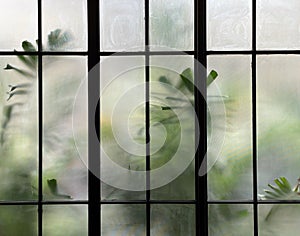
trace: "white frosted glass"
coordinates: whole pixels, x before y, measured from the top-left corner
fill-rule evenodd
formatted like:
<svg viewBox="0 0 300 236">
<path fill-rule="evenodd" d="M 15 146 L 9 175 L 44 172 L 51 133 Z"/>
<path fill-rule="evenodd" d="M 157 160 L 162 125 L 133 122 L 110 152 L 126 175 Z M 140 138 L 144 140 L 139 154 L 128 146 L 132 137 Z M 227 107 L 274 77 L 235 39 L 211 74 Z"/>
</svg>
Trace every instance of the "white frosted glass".
<svg viewBox="0 0 300 236">
<path fill-rule="evenodd" d="M 26 0 L 28 1 L 20 0 L 1 0 L 0 14 L 1 18 L 0 25 L 1 34 L 0 35 L 0 50 L 11 50 L 15 49 L 17 50 L 21 50 L 21 43 L 26 40 L 32 42 L 33 42 L 38 38 L 37 19 L 37 1 L 33 0 Z"/>
<path fill-rule="evenodd" d="M 268 184 L 274 184 L 273 180 L 281 176 L 286 177 L 292 186 L 296 186 L 299 173 L 300 158 L 299 160 L 300 144 L 299 134 L 300 130 L 299 124 L 300 118 L 300 82 L 299 78 L 300 70 L 300 57 L 295 55 L 258 56 L 257 61 L 257 121 L 258 129 L 257 133 L 258 153 L 258 166 L 259 188 L 259 193 L 263 194 Z"/>
<path fill-rule="evenodd" d="M 208 50 L 244 50 L 251 49 L 251 0 L 207 0 L 207 44 Z"/>
<path fill-rule="evenodd" d="M 160 50 L 153 46 L 162 46 L 182 50 L 193 50 L 194 38 L 193 31 L 194 33 L 194 5 L 192 0 L 151 0 L 150 3 L 150 44 L 154 50 Z"/>
<path fill-rule="evenodd" d="M 87 50 L 87 7 L 86 0 L 45 0 L 42 2 L 43 30 L 43 46 L 44 50 L 71 51 L 80 51 Z M 47 43 L 48 39 L 48 35 L 57 29 L 61 29 L 63 32 L 67 32 L 68 37 L 66 37 L 67 41 L 60 47 L 56 49 L 51 49 Z"/>
<path fill-rule="evenodd" d="M 73 110 L 73 106 L 75 101 L 80 84 L 86 79 L 87 61 L 85 57 L 44 57 L 43 78 L 43 141 L 44 189 L 44 198 L 49 199 L 61 199 L 70 200 L 69 198 L 61 195 L 66 195 L 71 197 L 71 199 L 78 199 L 83 200 L 87 199 L 87 169 L 82 160 L 86 160 L 87 153 L 82 152 L 78 153 L 78 143 L 74 142 L 73 130 L 78 132 L 78 122 L 75 130 L 73 127 L 73 122 L 76 114 Z M 81 112 L 86 115 L 82 120 L 82 124 L 79 124 L 82 131 L 82 141 L 87 145 L 87 136 L 83 134 L 87 129 L 87 91 L 83 96 Z M 57 179 L 58 194 L 53 194 L 47 181 L 53 179 Z"/>
<path fill-rule="evenodd" d="M 208 72 L 212 70 L 217 71 L 218 76 L 214 82 L 217 87 L 209 86 L 207 90 L 207 95 L 209 114 L 213 119 L 208 125 L 208 130 L 212 130 L 210 134 L 208 132 L 208 162 L 211 166 L 214 162 L 212 169 L 208 173 L 208 193 L 210 199 L 227 200 L 248 199 L 252 199 L 252 139 L 251 86 L 251 57 L 236 55 L 230 56 L 212 56 L 208 57 Z M 219 145 L 217 138 L 224 141 Z"/>
<path fill-rule="evenodd" d="M 299 49 L 300 47 L 300 1 L 298 0 L 291 0 L 287 1 L 283 0 L 257 0 L 257 45 L 258 49 Z"/>
<path fill-rule="evenodd" d="M 100 5 L 100 27 L 101 31 L 100 40 L 100 51 L 108 51 L 139 50 L 143 49 L 144 41 L 144 1 L 140 0 L 101 0 Z"/>
</svg>

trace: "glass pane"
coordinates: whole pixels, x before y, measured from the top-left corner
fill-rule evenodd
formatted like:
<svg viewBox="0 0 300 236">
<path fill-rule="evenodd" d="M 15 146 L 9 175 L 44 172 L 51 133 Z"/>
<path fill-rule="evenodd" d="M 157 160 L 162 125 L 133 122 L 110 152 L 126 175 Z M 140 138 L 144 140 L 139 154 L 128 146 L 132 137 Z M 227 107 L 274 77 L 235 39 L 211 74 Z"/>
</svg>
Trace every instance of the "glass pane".
<svg viewBox="0 0 300 236">
<path fill-rule="evenodd" d="M 182 81 L 180 74 L 186 71 L 190 71 L 193 80 L 193 71 L 194 61 L 192 56 L 154 56 L 150 58 L 151 62 L 150 77 L 151 77 L 150 92 L 150 131 L 151 137 L 150 146 L 151 162 L 150 160 L 151 169 L 158 172 L 151 172 L 151 183 L 155 184 L 162 179 L 166 180 L 160 188 L 151 191 L 151 198 L 156 199 L 181 200 L 194 199 L 194 190 L 195 184 L 194 180 L 195 174 L 195 167 L 193 162 L 195 145 L 194 108 L 189 100 L 194 100 L 193 93 L 184 86 L 178 86 Z M 178 156 L 185 156 L 186 164 L 181 161 L 172 163 Z M 160 172 L 159 168 L 171 168 L 173 171 L 164 171 Z M 161 175 L 168 172 L 168 176 Z"/>
<path fill-rule="evenodd" d="M 208 50 L 242 50 L 251 49 L 251 40 L 252 36 L 251 23 L 252 19 L 251 14 L 252 14 L 251 10 L 252 0 L 209 0 L 207 3 L 208 10 L 207 8 L 207 44 Z"/>
<path fill-rule="evenodd" d="M 101 236 L 124 235 L 140 235 L 138 236 L 146 235 L 146 210 L 145 205 L 141 205 L 123 204 L 124 205 L 116 204 L 112 205 L 101 205 Z"/>
<path fill-rule="evenodd" d="M 220 204 L 213 205 L 209 205 L 209 220 L 208 224 L 209 230 L 209 236 L 221 236 L 225 235 L 238 236 L 242 235 L 245 236 L 253 236 L 253 229 L 254 225 L 253 220 L 253 210 L 251 205 L 244 205 L 246 204 L 241 205 L 235 204 L 236 205 Z"/>
<path fill-rule="evenodd" d="M 37 1 L 33 0 L 29 0 L 25 1 L 21 0 L 1 0 L 0 14 L 1 18 L 0 25 L 1 32 L 0 37 L 0 50 L 23 50 L 21 46 L 21 42 L 26 40 L 33 42 L 38 38 L 37 9 Z"/>
<path fill-rule="evenodd" d="M 280 235 L 292 236 L 297 235 L 299 231 L 300 205 L 296 204 L 288 205 L 283 204 L 277 205 L 273 205 L 270 204 L 266 205 L 259 205 L 259 235 L 264 236 L 282 236 Z"/>
<path fill-rule="evenodd" d="M 258 130 L 257 134 L 258 152 L 258 161 L 259 193 L 264 195 L 264 189 L 268 188 L 268 184 L 277 185 L 273 182 L 275 178 L 284 177 L 290 182 L 291 187 L 297 185 L 299 176 L 299 169 L 300 161 L 299 157 L 300 147 L 300 142 L 299 135 L 300 129 L 299 125 L 300 109 L 300 84 L 299 77 L 300 69 L 299 65 L 300 61 L 300 57 L 295 55 L 257 56 L 257 118 Z M 278 198 L 298 198 L 297 193 L 290 196 L 279 195 Z"/>
<path fill-rule="evenodd" d="M 145 190 L 145 186 L 146 180 L 140 175 L 141 179 L 134 177 L 136 172 L 145 170 L 145 110 L 145 82 L 144 57 L 129 57 L 113 56 L 115 57 L 102 58 L 100 71 L 101 71 L 100 83 L 101 95 L 101 119 L 100 123 L 101 133 L 101 178 L 103 181 L 101 194 L 103 199 L 109 200 L 118 199 L 145 199 L 145 192 L 137 190 Z M 138 192 L 132 191 L 123 191 L 126 190 L 135 190 Z"/>
<path fill-rule="evenodd" d="M 300 17 L 299 13 L 300 7 L 300 2 L 297 0 L 291 0 L 287 1 L 281 0 L 257 0 L 257 49 L 300 49 L 300 33 L 299 29 L 300 25 Z"/>
<path fill-rule="evenodd" d="M 36 71 L 37 59 L 35 56 L 21 56 L 17 57 L 0 57 L 0 114 L 0 122 L 1 122 L 0 137 L 0 200 L 29 200 L 37 198 L 37 172 L 38 140 L 37 132 L 38 132 L 37 112 L 38 108 L 37 103 L 37 75 Z"/>
<path fill-rule="evenodd" d="M 73 129 L 73 119 L 75 114 L 73 110 L 73 106 L 76 98 L 79 87 L 81 82 L 85 81 L 87 70 L 87 62 L 86 57 L 62 57 L 64 56 L 52 57 L 48 56 L 43 58 L 43 127 L 43 145 L 44 185 L 44 197 L 47 199 L 87 199 L 87 169 L 83 162 L 86 159 L 87 153 L 78 153 L 77 148 L 77 143 L 74 142 Z M 88 93 L 85 93 L 85 98 L 82 102 L 83 112 L 87 109 L 86 97 Z M 83 119 L 82 129 L 87 131 L 87 126 L 86 119 Z M 86 144 L 88 140 L 84 140 Z"/>
<path fill-rule="evenodd" d="M 1 235 L 9 236 L 12 235 L 24 236 L 33 235 L 31 236 L 37 235 L 37 207 L 33 206 L 2 206 L 4 205 L 0 206 L 0 221 L 1 227 L 0 231 Z"/>
<path fill-rule="evenodd" d="M 44 50 L 49 51 L 82 51 L 87 50 L 87 11 L 86 0 L 44 0 L 42 5 L 43 9 L 42 13 L 43 19 L 43 34 L 42 38 L 43 46 Z"/>
<path fill-rule="evenodd" d="M 101 0 L 100 5 L 100 22 L 101 32 L 100 41 L 101 39 L 100 48 L 101 51 L 132 51 L 143 50 L 145 29 L 144 28 L 144 1 L 140 0 Z"/>
<path fill-rule="evenodd" d="M 180 50 L 193 50 L 194 38 L 194 9 L 193 0 L 179 0 L 175 1 L 171 0 L 150 0 L 150 45 L 153 45 L 152 50 L 160 50 L 154 46 L 173 48 Z"/>
<path fill-rule="evenodd" d="M 160 204 L 151 205 L 151 216 L 150 220 L 151 224 L 151 235 L 160 236 L 160 235 L 169 236 L 187 236 L 185 235 L 194 236 L 195 234 L 195 209 L 194 205 L 174 204 L 168 204 L 164 205 Z"/>
<path fill-rule="evenodd" d="M 81 236 L 88 235 L 88 215 L 87 206 L 77 205 L 61 205 L 57 206 L 53 205 L 48 205 L 43 207 L 43 235 L 48 236 L 71 236 L 76 235 Z"/>
<path fill-rule="evenodd" d="M 219 74 L 213 84 L 209 85 L 207 90 L 208 98 L 208 152 L 207 150 L 209 168 L 208 177 L 209 199 L 229 200 L 240 199 L 252 199 L 252 133 L 251 78 L 251 56 L 210 56 L 208 59 L 208 71 L 214 70 Z"/>
</svg>

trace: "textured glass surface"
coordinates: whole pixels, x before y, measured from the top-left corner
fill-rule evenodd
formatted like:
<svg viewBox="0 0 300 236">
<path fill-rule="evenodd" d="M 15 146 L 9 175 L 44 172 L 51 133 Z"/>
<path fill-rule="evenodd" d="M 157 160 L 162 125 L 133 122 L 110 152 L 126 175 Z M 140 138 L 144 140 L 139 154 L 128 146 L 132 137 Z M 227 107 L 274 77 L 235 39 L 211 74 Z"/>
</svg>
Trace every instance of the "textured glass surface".
<svg viewBox="0 0 300 236">
<path fill-rule="evenodd" d="M 88 235 L 88 210 L 87 206 L 77 205 L 48 205 L 43 207 L 43 235 L 48 236 L 72 236 L 77 235 L 83 236 Z"/>
<path fill-rule="evenodd" d="M 43 60 L 43 125 L 43 137 L 44 195 L 46 199 L 87 199 L 87 169 L 82 160 L 86 160 L 87 153 L 78 153 L 76 144 L 73 135 L 73 120 L 75 113 L 73 113 L 73 107 L 77 92 L 81 83 L 86 79 L 87 61 L 85 57 L 44 57 Z M 82 113 L 87 115 L 87 99 L 82 101 Z M 86 119 L 83 119 L 82 129 L 87 131 L 87 126 Z M 54 188 L 55 181 L 56 179 L 57 193 Z M 87 140 L 84 140 L 87 146 Z"/>
<path fill-rule="evenodd" d="M 287 1 L 283 0 L 257 0 L 257 49 L 300 49 L 300 17 L 299 13 L 300 7 L 300 1 L 296 0 L 291 0 Z"/>
<path fill-rule="evenodd" d="M 208 173 L 208 194 L 210 199 L 230 200 L 237 199 L 252 199 L 252 141 L 251 82 L 251 56 L 210 56 L 208 59 L 208 71 L 215 70 L 218 74 L 216 80 L 207 88 L 208 110 L 208 151 L 207 151 L 209 167 L 213 167 Z"/>
<path fill-rule="evenodd" d="M 144 80 L 145 82 L 144 57 L 129 57 L 115 56 L 108 58 L 102 58 L 101 63 L 100 89 L 101 93 L 100 101 L 101 117 L 100 125 L 101 131 L 101 146 L 102 150 L 101 159 L 101 175 L 105 183 L 115 186 L 120 183 L 122 189 L 129 189 L 123 186 L 130 184 L 131 170 L 136 171 L 145 170 L 145 109 L 145 89 Z M 103 199 L 145 199 L 145 192 L 126 191 L 114 188 L 102 183 L 102 189 L 101 193 Z M 144 189 L 147 180 L 143 179 L 136 184 Z M 117 168 L 125 168 L 126 173 L 123 176 Z M 113 161 L 117 166 L 110 165 L 106 159 Z M 114 181 L 113 185 L 108 181 Z"/>
<path fill-rule="evenodd" d="M 259 205 L 258 211 L 259 215 L 259 235 L 264 236 L 279 236 L 283 235 L 288 236 L 293 236 L 298 234 L 299 230 L 300 206 L 296 204 L 287 205 L 285 204 L 281 204 L 275 205 L 270 204 L 266 205 Z"/>
<path fill-rule="evenodd" d="M 101 205 L 101 236 L 124 235 L 137 235 L 141 236 L 146 235 L 146 207 L 143 205 L 126 204 L 124 205 L 113 204 L 115 205 Z"/>
<path fill-rule="evenodd" d="M 189 205 L 169 204 L 165 205 L 159 204 L 151 205 L 151 216 L 150 220 L 151 224 L 151 235 L 177 236 L 187 236 L 185 235 L 194 236 L 195 234 L 195 209 L 194 205 Z"/>
<path fill-rule="evenodd" d="M 242 205 L 236 204 L 232 205 L 226 204 L 216 204 L 214 205 L 209 205 L 209 219 L 208 223 L 209 231 L 209 236 L 222 236 L 226 235 L 237 236 L 253 236 L 254 227 L 253 218 L 253 206 L 244 204 Z"/>
<path fill-rule="evenodd" d="M 38 130 L 37 115 L 37 77 L 36 68 L 37 58 L 33 56 L 31 57 L 0 57 L 0 122 L 1 122 L 0 137 L 0 200 L 25 200 L 36 199 L 37 195 L 37 168 L 38 138 L 37 134 Z"/>
<path fill-rule="evenodd" d="M 251 8 L 252 2 L 251 0 L 207 0 L 207 44 L 208 50 L 240 50 L 251 49 L 251 23 L 252 19 L 251 16 L 252 12 Z"/>
<path fill-rule="evenodd" d="M 43 28 L 43 33 L 42 37 L 43 41 L 43 48 L 47 51 L 51 50 L 60 51 L 82 51 L 87 50 L 87 5 L 86 0 L 44 0 L 42 4 Z M 59 39 L 54 45 L 49 42 L 49 37 L 54 40 L 55 39 Z"/>
<path fill-rule="evenodd" d="M 126 51 L 131 50 L 129 51 L 135 50 L 134 51 L 143 49 L 144 41 L 144 24 L 144 1 L 140 0 L 100 0 L 100 25 L 101 29 L 100 46 L 101 51 L 120 51 L 124 50 Z"/>
<path fill-rule="evenodd" d="M 194 38 L 193 31 L 194 33 L 194 8 L 192 0 L 179 0 L 175 1 L 171 0 L 150 0 L 150 45 L 154 45 L 151 49 L 160 50 L 154 46 L 165 46 L 171 48 L 182 50 L 193 50 Z"/>
<path fill-rule="evenodd" d="M 21 46 L 21 42 L 26 40 L 34 42 L 38 36 L 38 31 L 37 14 L 38 16 L 37 7 L 37 1 L 33 0 L 24 1 L 22 0 L 1 0 L 0 14 L 1 18 L 0 25 L 1 32 L 0 37 L 0 50 L 8 50 L 13 51 L 14 49 L 19 50 L 23 50 Z"/>
<path fill-rule="evenodd" d="M 178 84 L 181 82 L 180 74 L 190 67 L 192 74 L 194 61 L 192 56 L 154 56 L 150 58 L 151 62 L 150 77 L 152 84 L 150 84 L 150 123 L 151 127 L 150 131 L 151 137 L 150 145 L 151 157 L 150 164 L 152 170 L 169 167 L 171 166 L 169 161 L 174 160 L 176 154 L 185 155 L 185 159 L 192 155 L 190 159 L 193 160 L 193 152 L 195 145 L 194 113 L 193 115 L 186 109 L 188 105 L 193 109 L 192 105 L 189 101 L 194 99 L 193 93 L 183 86 L 179 88 Z M 194 162 L 186 166 L 181 162 L 172 166 L 172 170 L 178 174 L 174 180 L 159 188 L 151 191 L 151 198 L 156 199 L 181 200 L 194 199 L 194 190 L 195 184 L 194 180 L 195 174 Z M 165 86 L 165 83 L 159 83 L 162 81 L 168 82 L 168 86 Z M 150 179 L 154 179 L 154 173 L 152 173 Z M 168 107 L 173 109 L 164 109 Z M 159 175 L 155 177 L 161 178 Z"/>
<path fill-rule="evenodd" d="M 15 235 L 22 236 L 26 236 L 30 235 L 32 236 L 37 235 L 37 207 L 35 206 L 2 206 L 4 205 L 0 206 L 0 224 L 1 226 L 0 231 L 0 235 L 7 236 Z"/>
<path fill-rule="evenodd" d="M 287 178 L 293 188 L 298 183 L 300 159 L 299 160 L 300 145 L 299 133 L 300 131 L 299 123 L 300 117 L 300 81 L 299 79 L 300 69 L 299 65 L 300 61 L 300 57 L 295 55 L 285 55 L 283 56 L 276 55 L 272 56 L 257 56 L 257 122 L 258 128 L 257 132 L 258 154 L 258 166 L 259 188 L 259 193 L 263 194 L 267 184 L 273 184 L 274 179 L 282 176 Z M 289 198 L 298 198 L 296 195 Z"/>
</svg>

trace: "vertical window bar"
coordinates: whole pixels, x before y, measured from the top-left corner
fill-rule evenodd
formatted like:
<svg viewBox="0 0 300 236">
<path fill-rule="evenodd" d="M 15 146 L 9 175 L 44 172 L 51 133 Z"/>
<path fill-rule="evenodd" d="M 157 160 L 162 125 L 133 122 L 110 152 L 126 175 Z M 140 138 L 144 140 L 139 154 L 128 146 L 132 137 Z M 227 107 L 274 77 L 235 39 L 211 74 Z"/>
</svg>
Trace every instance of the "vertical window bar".
<svg viewBox="0 0 300 236">
<path fill-rule="evenodd" d="M 38 125 L 39 129 L 38 134 L 38 170 L 38 235 L 40 236 L 42 235 L 43 215 L 43 203 L 42 205 L 43 197 L 43 186 L 42 182 L 43 178 L 43 89 L 42 66 L 42 0 L 38 0 Z"/>
<path fill-rule="evenodd" d="M 150 106 L 149 102 L 150 96 L 150 89 L 149 85 L 150 77 L 150 73 L 149 62 L 150 62 L 149 47 L 149 0 L 145 0 L 145 83 L 146 81 L 145 92 L 146 106 L 145 110 L 146 114 L 145 113 L 146 137 L 146 172 L 147 170 L 146 179 L 146 236 L 150 236 L 150 220 L 151 215 L 150 194 L 150 141 Z"/>
<path fill-rule="evenodd" d="M 252 133 L 253 147 L 253 199 L 253 203 L 254 229 L 254 236 L 258 236 L 258 203 L 257 184 L 258 186 L 257 180 L 258 182 L 257 175 L 257 143 L 256 138 L 257 134 L 256 129 L 257 124 L 256 115 L 256 0 L 252 0 L 252 129 L 253 135 Z"/>
<path fill-rule="evenodd" d="M 196 204 L 196 236 L 208 236 L 208 213 L 207 190 L 207 173 L 203 176 L 199 176 L 198 172 L 202 163 L 206 166 L 206 158 L 205 160 L 207 145 L 206 135 L 207 130 L 206 123 L 206 115 L 207 107 L 205 99 L 206 97 L 206 73 L 200 73 L 204 70 L 201 70 L 195 61 L 194 71 L 195 84 L 199 88 L 201 88 L 201 93 L 195 88 L 195 109 L 198 119 L 200 130 L 199 134 L 195 133 L 196 136 L 199 136 L 199 145 L 196 151 L 195 162 L 195 184 L 196 192 L 195 190 Z M 206 0 L 199 1 L 195 0 L 194 3 L 194 22 L 195 26 L 194 33 L 194 40 L 195 60 L 199 62 L 206 68 L 207 64 L 207 60 L 206 33 Z"/>
<path fill-rule="evenodd" d="M 88 165 L 89 169 L 88 176 L 88 229 L 89 235 L 101 234 L 101 226 L 100 200 L 101 196 L 100 191 L 100 179 L 98 178 L 100 175 L 100 148 L 99 141 L 91 134 L 95 133 L 95 128 L 98 129 L 99 135 L 100 137 L 100 103 L 99 99 L 100 91 L 100 70 L 99 65 L 100 59 L 99 55 L 100 39 L 99 16 L 99 0 L 88 0 L 88 71 L 93 70 L 92 75 L 88 74 L 88 130 L 89 134 L 88 145 Z M 99 105 L 95 111 L 94 102 L 99 100 Z"/>
</svg>

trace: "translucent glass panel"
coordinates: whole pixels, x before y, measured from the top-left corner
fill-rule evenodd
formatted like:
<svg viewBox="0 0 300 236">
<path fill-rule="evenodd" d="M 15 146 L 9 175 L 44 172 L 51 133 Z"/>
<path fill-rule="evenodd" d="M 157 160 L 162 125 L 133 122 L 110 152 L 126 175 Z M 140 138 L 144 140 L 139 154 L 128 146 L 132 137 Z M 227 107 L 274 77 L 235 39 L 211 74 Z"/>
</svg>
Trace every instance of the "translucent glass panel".
<svg viewBox="0 0 300 236">
<path fill-rule="evenodd" d="M 300 49 L 300 17 L 299 13 L 300 7 L 300 2 L 297 0 L 291 0 L 287 1 L 281 0 L 257 0 L 257 45 L 258 49 Z"/>
<path fill-rule="evenodd" d="M 299 231 L 300 205 L 296 204 L 292 204 L 288 205 L 284 204 L 279 204 L 275 205 L 270 204 L 266 205 L 259 205 L 259 235 L 264 236 L 282 236 L 280 235 L 292 236 L 297 235 Z"/>
<path fill-rule="evenodd" d="M 207 88 L 208 112 L 208 152 L 207 150 L 209 168 L 212 167 L 208 174 L 208 190 L 209 199 L 227 200 L 242 199 L 252 199 L 252 140 L 251 83 L 251 57 L 242 55 L 230 56 L 212 56 L 208 57 L 208 71 L 215 70 L 218 74 L 216 81 Z"/>
<path fill-rule="evenodd" d="M 274 179 L 282 176 L 287 178 L 291 185 L 296 185 L 299 177 L 299 168 L 300 162 L 299 158 L 300 146 L 299 132 L 300 102 L 300 82 L 299 77 L 300 69 L 299 65 L 300 61 L 300 57 L 295 55 L 276 55 L 272 56 L 257 56 L 257 121 L 258 129 L 257 133 L 258 151 L 258 166 L 259 188 L 259 193 L 264 194 L 263 189 L 267 188 L 268 183 L 272 184 Z"/>
<path fill-rule="evenodd" d="M 194 205 L 174 204 L 169 204 L 165 205 L 159 204 L 151 205 L 151 235 L 178 236 L 186 236 L 184 235 L 195 236 L 195 209 Z"/>
<path fill-rule="evenodd" d="M 44 50 L 49 51 L 82 51 L 87 50 L 87 5 L 86 0 L 45 0 L 42 2 L 43 30 L 43 34 L 42 38 Z"/>
<path fill-rule="evenodd" d="M 101 34 L 100 41 L 100 51 L 122 51 L 143 50 L 144 40 L 145 35 L 144 10 L 144 0 L 100 0 L 100 24 Z"/>
<path fill-rule="evenodd" d="M 180 74 L 189 69 L 193 78 L 193 65 L 194 61 L 192 56 L 154 56 L 150 58 L 151 63 L 150 76 L 151 81 L 150 88 L 150 122 L 151 128 L 150 132 L 151 136 L 150 147 L 151 157 L 150 164 L 152 170 L 169 167 L 174 164 L 172 168 L 173 172 L 168 173 L 169 177 L 175 174 L 176 179 L 171 179 L 165 183 L 162 187 L 151 191 L 151 199 L 165 199 L 181 200 L 194 199 L 194 190 L 195 184 L 194 180 L 195 174 L 195 168 L 193 160 L 193 152 L 195 145 L 194 114 L 190 113 L 189 108 L 193 109 L 193 105 L 189 101 L 194 99 L 193 92 L 189 91 L 183 84 Z M 190 159 L 191 161 L 186 165 L 182 162 L 178 162 L 171 164 L 171 160 L 176 158 L 176 155 L 185 156 L 185 160 Z M 153 173 L 150 178 L 154 183 L 162 178 L 162 176 L 157 176 Z"/>
<path fill-rule="evenodd" d="M 43 207 L 43 235 L 48 236 L 70 236 L 77 235 L 83 236 L 88 235 L 88 217 L 87 206 L 79 205 L 48 205 Z"/>
<path fill-rule="evenodd" d="M 145 165 L 146 161 L 145 156 L 146 149 L 145 142 L 145 82 L 144 58 L 132 56 L 128 57 L 115 56 L 108 58 L 101 58 L 100 94 L 101 108 L 100 126 L 101 130 L 101 176 L 103 181 L 101 194 L 103 199 L 145 199 L 145 192 L 124 191 L 120 189 L 131 189 L 137 187 L 144 190 L 146 181 L 145 178 L 138 180 L 134 185 L 130 180 L 132 171 L 140 171 L 145 170 Z M 105 184 L 113 186 L 119 188 L 113 188 Z M 116 166 L 110 164 L 111 160 Z"/>
<path fill-rule="evenodd" d="M 38 138 L 37 134 L 38 130 L 37 113 L 37 75 L 36 70 L 37 58 L 33 56 L 15 56 L 11 57 L 0 57 L 0 122 L 1 122 L 0 137 L 0 200 L 25 200 L 36 199 L 37 195 L 37 168 Z"/>
<path fill-rule="evenodd" d="M 37 207 L 35 206 L 2 206 L 4 205 L 0 206 L 0 224 L 1 226 L 0 233 L 2 235 L 8 236 L 13 235 L 24 236 L 33 235 L 31 236 L 37 235 Z"/>
<path fill-rule="evenodd" d="M 194 9 L 193 0 L 179 0 L 175 1 L 171 0 L 150 0 L 150 45 L 153 45 L 152 49 L 159 50 L 159 47 L 167 47 L 176 49 L 181 50 L 193 50 L 194 38 Z"/>
<path fill-rule="evenodd" d="M 242 235 L 247 236 L 253 236 L 253 230 L 254 225 L 253 220 L 253 209 L 252 205 L 240 204 L 231 204 L 233 205 L 225 204 L 209 205 L 209 220 L 208 224 L 209 230 L 209 236 L 220 236 L 227 235 L 238 236 Z"/>
<path fill-rule="evenodd" d="M 208 50 L 251 50 L 251 45 L 252 29 L 251 31 L 252 23 L 251 25 L 252 19 L 251 15 L 252 13 L 252 0 L 207 0 L 207 44 Z M 269 0 L 264 2 L 270 2 Z"/>
<path fill-rule="evenodd" d="M 101 236 L 124 235 L 146 235 L 146 209 L 145 205 L 141 205 L 125 204 L 121 205 L 117 204 L 112 205 L 101 205 Z"/>
<path fill-rule="evenodd" d="M 43 57 L 43 137 L 44 195 L 45 199 L 87 199 L 87 169 L 83 161 L 87 159 L 87 153 L 77 153 L 77 145 L 74 141 L 73 130 L 73 121 L 76 114 L 73 110 L 73 106 L 81 83 L 85 81 L 87 74 L 87 62 L 86 57 L 67 57 L 63 56 L 51 57 Z M 87 92 L 83 94 L 82 107 L 82 112 L 87 115 Z M 87 119 L 83 119 L 81 124 L 82 132 L 87 131 Z M 83 140 L 87 144 L 87 140 Z"/>
<path fill-rule="evenodd" d="M 27 40 L 33 42 L 37 39 L 38 35 L 38 31 L 37 14 L 38 16 L 37 7 L 37 1 L 33 0 L 24 1 L 22 0 L 2 0 L 1 3 L 0 14 L 1 18 L 0 25 L 1 32 L 0 39 L 0 50 L 14 51 L 14 49 L 19 50 L 23 50 L 21 46 L 21 42 Z"/>
</svg>

